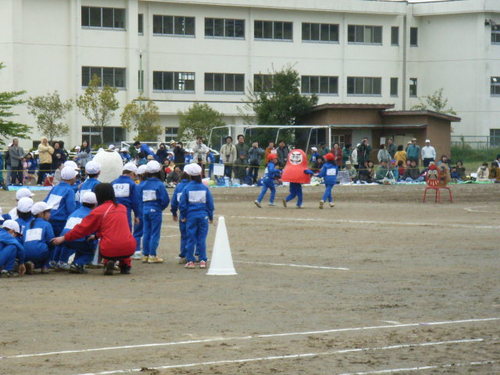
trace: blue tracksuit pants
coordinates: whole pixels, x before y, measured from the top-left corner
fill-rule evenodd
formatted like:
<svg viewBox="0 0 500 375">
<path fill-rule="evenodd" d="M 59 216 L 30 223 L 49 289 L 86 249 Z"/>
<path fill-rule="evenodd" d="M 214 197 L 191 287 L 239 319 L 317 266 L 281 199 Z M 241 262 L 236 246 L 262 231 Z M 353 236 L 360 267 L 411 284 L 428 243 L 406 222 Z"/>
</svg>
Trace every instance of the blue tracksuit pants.
<svg viewBox="0 0 500 375">
<path fill-rule="evenodd" d="M 260 203 L 264 197 L 268 189 L 270 189 L 271 193 L 270 198 L 270 203 L 273 204 L 274 202 L 276 191 L 274 181 L 270 181 L 270 182 L 265 181 L 261 189 L 261 191 L 257 199 L 258 202 Z"/>
<path fill-rule="evenodd" d="M 130 230 L 132 231 L 132 209 L 129 207 L 127 207 L 127 217 Z"/>
<path fill-rule="evenodd" d="M 162 211 L 158 210 L 150 209 L 145 211 L 143 217 L 144 224 L 143 229 L 143 256 L 156 256 L 160 238 L 162 219 Z"/>
<path fill-rule="evenodd" d="M 141 250 L 141 240 L 143 236 L 144 225 L 144 221 L 142 218 L 139 223 L 139 224 L 134 225 L 134 228 L 133 235 L 136 241 L 136 252 L 140 252 Z"/>
<path fill-rule="evenodd" d="M 326 184 L 325 187 L 325 191 L 322 198 L 323 201 L 327 201 L 331 203 L 333 201 L 332 194 L 332 190 L 334 185 Z"/>
<path fill-rule="evenodd" d="M 17 251 L 17 248 L 13 245 L 8 245 L 10 246 L 6 246 L 0 250 L 0 269 L 8 271 L 13 271 L 15 263 Z"/>
<path fill-rule="evenodd" d="M 79 241 L 74 241 L 72 242 L 66 243 L 65 250 L 69 254 L 68 257 L 73 253 L 75 254 L 74 258 L 73 263 L 78 266 L 83 266 L 92 263 L 96 250 L 97 245 L 97 241 L 85 242 Z M 67 257 L 66 260 L 67 263 Z"/>
<path fill-rule="evenodd" d="M 208 228 L 209 224 L 206 214 L 200 215 L 193 215 L 187 218 L 186 227 L 187 233 L 186 256 L 188 262 L 195 261 L 195 250 L 198 255 L 200 261 L 207 261 L 206 248 L 206 240 L 208 232 Z"/>
<path fill-rule="evenodd" d="M 290 183 L 290 189 L 289 187 L 290 194 L 285 198 L 286 202 L 287 202 L 297 197 L 297 206 L 302 206 L 303 197 L 302 190 L 302 184 L 298 183 Z"/>
<path fill-rule="evenodd" d="M 44 251 L 34 250 L 25 249 L 25 261 L 30 261 L 34 263 L 36 269 L 37 268 L 48 267 L 49 259 L 50 261 L 51 253 L 50 248 Z"/>
<path fill-rule="evenodd" d="M 186 254 L 187 236 L 187 223 L 185 222 L 179 221 L 179 228 L 181 237 L 180 238 L 180 251 L 179 256 L 183 258 L 186 258 Z"/>
<path fill-rule="evenodd" d="M 60 235 L 65 226 L 66 222 L 67 221 L 51 220 L 50 223 L 52 226 L 55 237 L 60 236 Z M 58 262 L 60 259 L 62 250 L 62 246 L 60 245 L 56 246 L 50 255 L 50 260 Z"/>
</svg>

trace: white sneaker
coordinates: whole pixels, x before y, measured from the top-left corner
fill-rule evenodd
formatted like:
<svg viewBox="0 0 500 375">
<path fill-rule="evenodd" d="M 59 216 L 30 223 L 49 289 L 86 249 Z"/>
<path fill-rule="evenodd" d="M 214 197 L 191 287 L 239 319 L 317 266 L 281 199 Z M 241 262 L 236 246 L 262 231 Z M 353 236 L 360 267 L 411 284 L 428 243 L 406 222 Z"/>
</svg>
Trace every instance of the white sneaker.
<svg viewBox="0 0 500 375">
<path fill-rule="evenodd" d="M 261 208 L 261 205 L 259 201 L 255 200 L 254 202 L 257 207 L 260 208 Z"/>
<path fill-rule="evenodd" d="M 334 202 L 330 202 L 329 206 L 332 207 L 336 206 L 335 205 L 335 203 Z"/>
<path fill-rule="evenodd" d="M 142 253 L 141 251 L 137 251 L 133 254 L 132 259 L 137 260 L 143 259 L 142 258 Z"/>
</svg>

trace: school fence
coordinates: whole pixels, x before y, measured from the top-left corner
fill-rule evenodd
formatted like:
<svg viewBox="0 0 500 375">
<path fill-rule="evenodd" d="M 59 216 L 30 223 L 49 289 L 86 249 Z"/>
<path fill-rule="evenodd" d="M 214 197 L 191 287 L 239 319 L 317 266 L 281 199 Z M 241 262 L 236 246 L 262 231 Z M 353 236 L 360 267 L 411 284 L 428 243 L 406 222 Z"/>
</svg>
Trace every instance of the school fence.
<svg viewBox="0 0 500 375">
<path fill-rule="evenodd" d="M 455 136 L 451 136 L 451 146 L 465 147 L 469 147 L 473 149 L 479 149 L 500 148 L 500 133 L 499 135 L 487 136 L 475 136 L 471 135 Z"/>
</svg>

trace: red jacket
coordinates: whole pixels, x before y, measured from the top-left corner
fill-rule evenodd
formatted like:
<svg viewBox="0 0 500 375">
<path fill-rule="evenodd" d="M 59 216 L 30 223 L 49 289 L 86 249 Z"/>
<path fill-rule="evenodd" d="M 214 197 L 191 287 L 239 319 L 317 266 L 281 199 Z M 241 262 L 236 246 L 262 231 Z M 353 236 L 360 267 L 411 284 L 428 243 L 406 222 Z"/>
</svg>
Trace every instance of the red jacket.
<svg viewBox="0 0 500 375">
<path fill-rule="evenodd" d="M 71 241 L 96 233 L 97 237 L 101 239 L 99 247 L 101 255 L 105 257 L 125 257 L 133 254 L 136 247 L 136 242 L 130 231 L 127 215 L 127 210 L 125 206 L 121 204 L 114 204 L 110 201 L 106 201 L 91 211 L 91 213 L 83 219 L 81 223 L 76 226 L 64 236 L 66 241 Z"/>
</svg>

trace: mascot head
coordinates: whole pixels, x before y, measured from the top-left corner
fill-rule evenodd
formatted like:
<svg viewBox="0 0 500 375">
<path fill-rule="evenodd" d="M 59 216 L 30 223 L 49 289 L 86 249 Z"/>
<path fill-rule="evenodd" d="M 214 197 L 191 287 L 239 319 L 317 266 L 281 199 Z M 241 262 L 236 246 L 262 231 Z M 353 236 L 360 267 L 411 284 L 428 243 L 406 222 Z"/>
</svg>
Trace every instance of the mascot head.
<svg viewBox="0 0 500 375">
<path fill-rule="evenodd" d="M 310 183 L 310 175 L 304 173 L 304 170 L 308 169 L 307 157 L 304 151 L 300 149 L 293 149 L 288 153 L 287 162 L 282 176 L 282 180 L 286 182 L 303 183 Z"/>
</svg>

